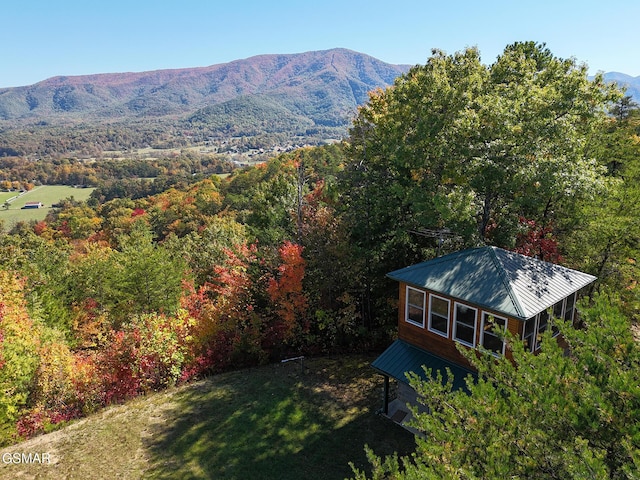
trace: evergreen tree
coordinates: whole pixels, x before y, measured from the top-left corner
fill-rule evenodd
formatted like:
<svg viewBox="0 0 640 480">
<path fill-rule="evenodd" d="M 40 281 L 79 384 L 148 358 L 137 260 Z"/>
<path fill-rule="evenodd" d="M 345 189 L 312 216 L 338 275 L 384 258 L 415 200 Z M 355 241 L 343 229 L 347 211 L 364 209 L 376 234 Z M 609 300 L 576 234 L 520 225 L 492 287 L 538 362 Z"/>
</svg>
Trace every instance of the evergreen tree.
<svg viewBox="0 0 640 480">
<path fill-rule="evenodd" d="M 368 455 L 373 466 L 372 478 L 415 479 L 501 479 L 505 478 L 556 479 L 637 478 L 640 473 L 640 425 L 637 420 L 640 413 L 640 348 L 633 337 L 629 322 L 607 295 L 596 296 L 593 306 L 583 310 L 585 329 L 575 329 L 559 320 L 554 321 L 570 347 L 567 353 L 549 331 L 545 332 L 540 352 L 536 355 L 524 350 L 521 340 L 507 338 L 513 352 L 513 363 L 503 357 L 498 360 L 487 352 L 466 351 L 466 356 L 478 370 L 479 380 L 467 380 L 469 392 L 453 391 L 451 382 L 442 384 L 441 378 L 425 382 L 413 373 L 410 380 L 428 414 L 413 409 L 417 448 L 412 457 L 380 459 L 369 450 Z M 356 479 L 363 480 L 368 476 L 356 470 Z"/>
</svg>

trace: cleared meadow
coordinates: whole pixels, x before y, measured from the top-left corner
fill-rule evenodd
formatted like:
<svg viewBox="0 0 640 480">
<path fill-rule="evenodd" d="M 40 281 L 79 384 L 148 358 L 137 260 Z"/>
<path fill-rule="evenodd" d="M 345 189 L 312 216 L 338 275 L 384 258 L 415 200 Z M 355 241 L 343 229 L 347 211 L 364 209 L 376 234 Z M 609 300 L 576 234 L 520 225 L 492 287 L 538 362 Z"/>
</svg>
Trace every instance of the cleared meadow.
<svg viewBox="0 0 640 480">
<path fill-rule="evenodd" d="M 77 200 L 87 200 L 94 188 L 77 188 L 69 186 L 57 185 L 38 186 L 32 190 L 19 195 L 18 192 L 0 192 L 0 221 L 3 221 L 6 229 L 12 228 L 17 222 L 24 221 L 39 221 L 44 219 L 51 208 L 51 205 L 59 202 L 67 198 L 72 197 Z M 44 206 L 37 209 L 22 209 L 27 202 L 41 202 Z M 4 210 L 4 205 L 7 200 L 11 201 L 8 209 Z M 13 200 L 9 200 L 17 195 Z"/>
</svg>

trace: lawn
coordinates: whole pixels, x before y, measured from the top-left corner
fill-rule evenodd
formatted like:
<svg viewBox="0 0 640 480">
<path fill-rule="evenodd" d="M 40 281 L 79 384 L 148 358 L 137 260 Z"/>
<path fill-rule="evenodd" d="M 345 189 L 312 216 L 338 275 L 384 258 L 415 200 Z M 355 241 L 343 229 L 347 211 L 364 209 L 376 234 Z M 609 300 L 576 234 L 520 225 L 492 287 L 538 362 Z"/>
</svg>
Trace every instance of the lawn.
<svg viewBox="0 0 640 480">
<path fill-rule="evenodd" d="M 6 200 L 16 195 L 16 192 L 0 192 L 0 221 L 4 221 L 5 228 L 9 229 L 19 221 L 39 221 L 44 219 L 49 211 L 52 205 L 68 197 L 73 197 L 77 200 L 87 200 L 94 188 L 75 188 L 70 186 L 54 185 L 46 185 L 37 187 L 21 195 L 10 203 L 10 209 L 4 210 L 2 206 Z M 45 207 L 37 209 L 22 209 L 26 202 L 30 201 L 43 203 Z"/>
<path fill-rule="evenodd" d="M 368 366 L 374 357 L 352 355 L 306 359 L 303 367 L 298 363 L 277 364 L 218 375 L 197 383 L 134 400 L 125 405 L 111 408 L 52 433 L 0 451 L 0 459 L 4 453 L 49 453 L 52 464 L 16 465 L 0 465 L 0 478 L 63 478 L 238 479 L 342 479 L 352 475 L 349 461 L 361 468 L 368 467 L 363 446 L 368 443 L 378 454 L 398 453 L 407 455 L 414 447 L 413 435 L 375 412 L 381 405 L 382 378 Z"/>
</svg>

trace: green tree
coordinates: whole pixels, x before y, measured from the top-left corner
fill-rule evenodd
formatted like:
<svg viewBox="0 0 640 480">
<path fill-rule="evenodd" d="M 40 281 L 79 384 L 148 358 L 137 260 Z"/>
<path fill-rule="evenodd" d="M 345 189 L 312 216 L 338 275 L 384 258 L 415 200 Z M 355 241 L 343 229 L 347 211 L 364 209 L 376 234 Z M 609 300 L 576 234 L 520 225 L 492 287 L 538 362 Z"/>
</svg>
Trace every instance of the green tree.
<svg viewBox="0 0 640 480">
<path fill-rule="evenodd" d="M 521 340 L 508 338 L 514 354 L 512 362 L 503 357 L 498 360 L 487 352 L 467 351 L 467 357 L 479 371 L 479 380 L 467 380 L 468 392 L 453 390 L 451 384 L 441 380 L 423 381 L 413 373 L 410 380 L 419 393 L 420 401 L 429 413 L 419 412 L 413 407 L 413 425 L 421 433 L 416 436 L 416 453 L 410 458 L 390 458 L 383 460 L 368 452 L 374 468 L 372 478 L 414 479 L 418 478 L 447 479 L 511 478 L 552 479 L 636 478 L 640 473 L 640 426 L 637 421 L 640 410 L 640 388 L 638 380 L 640 349 L 632 334 L 629 322 L 610 299 L 603 295 L 595 298 L 594 305 L 584 310 L 585 329 L 579 331 L 560 321 L 555 321 L 570 347 L 568 354 L 551 335 L 551 331 L 545 332 L 540 353 L 536 355 L 525 351 Z M 362 480 L 367 476 L 356 470 L 356 478 Z"/>
<path fill-rule="evenodd" d="M 223 264 L 227 257 L 226 250 L 236 245 L 246 243 L 246 229 L 243 225 L 235 221 L 231 215 L 218 215 L 211 218 L 205 228 L 199 231 L 193 231 L 181 238 L 175 235 L 169 236 L 163 245 L 171 251 L 173 255 L 177 255 L 185 259 L 190 275 L 198 287 L 206 282 L 211 282 L 215 276 L 214 271 L 215 267 Z"/>
<path fill-rule="evenodd" d="M 386 91 L 376 93 L 360 111 L 350 134 L 350 163 L 345 184 L 345 198 L 353 201 L 351 215 L 354 221 L 361 217 L 367 223 L 370 237 L 400 244 L 409 243 L 405 232 L 422 227 L 435 228 L 445 226 L 453 229 L 470 242 L 499 240 L 504 246 L 512 242 L 519 214 L 538 220 L 551 214 L 566 202 L 591 190 L 601 173 L 586 147 L 595 128 L 606 120 L 606 106 L 620 95 L 613 87 L 605 85 L 601 76 L 589 81 L 586 66 L 554 57 L 543 45 L 527 42 L 509 45 L 491 66 L 482 65 L 478 50 L 471 48 L 450 56 L 436 50 L 425 66 L 416 66 Z"/>
<path fill-rule="evenodd" d="M 593 135 L 607 119 L 607 106 L 621 95 L 615 88 L 604 83 L 601 75 L 589 81 L 586 66 L 555 57 L 544 45 L 528 42 L 509 45 L 492 65 L 483 65 L 475 47 L 450 55 L 435 50 L 424 66 L 415 66 L 386 90 L 373 93 L 368 103 L 360 109 L 350 133 L 347 164 L 340 183 L 343 220 L 350 227 L 356 271 L 364 288 L 365 311 L 374 310 L 367 299 L 384 297 L 382 280 L 387 272 L 436 254 L 441 241 L 437 234 L 425 237 L 416 234 L 424 230 L 452 232 L 449 248 L 487 243 L 513 249 L 521 216 L 544 226 L 572 212 L 576 202 L 603 189 L 603 170 L 590 145 Z"/>
<path fill-rule="evenodd" d="M 119 250 L 115 255 L 115 259 L 118 269 L 113 278 L 114 286 L 118 291 L 118 304 L 115 309 L 124 312 L 137 314 L 158 312 L 173 313 L 178 306 L 181 287 L 185 269 L 184 261 L 179 257 L 171 255 L 170 251 L 162 246 L 154 243 L 149 226 L 141 220 L 134 223 L 130 234 L 120 238 Z"/>
<path fill-rule="evenodd" d="M 32 384 L 39 361 L 38 351 L 40 344 L 41 326 L 31 319 L 27 312 L 24 296 L 23 283 L 18 280 L 15 274 L 4 270 L 0 270 L 0 445 L 8 444 L 15 432 L 15 422 L 27 403 Z"/>
<path fill-rule="evenodd" d="M 106 313 L 113 327 L 118 327 L 136 314 L 153 313 L 172 313 L 177 309 L 186 267 L 183 259 L 167 248 L 154 242 L 149 225 L 141 218 L 132 223 L 129 234 L 123 234 L 118 237 L 118 248 L 112 249 L 108 247 L 88 245 L 86 253 L 75 258 L 70 279 L 72 305 L 83 306 L 87 301 L 95 302 L 96 313 Z"/>
<path fill-rule="evenodd" d="M 603 159 L 603 164 L 607 169 L 606 188 L 601 190 L 599 195 L 581 200 L 573 215 L 566 217 L 558 224 L 562 233 L 561 238 L 568 259 L 582 270 L 592 273 L 598 277 L 597 287 L 604 284 L 621 294 L 626 313 L 637 320 L 640 313 L 640 290 L 638 283 L 640 272 L 637 260 L 640 255 L 640 139 L 638 135 L 640 111 L 637 106 L 622 101 L 615 105 L 610 119 L 599 132 L 593 147 L 598 151 L 594 154 Z"/>
<path fill-rule="evenodd" d="M 65 240 L 50 241 L 35 235 L 32 230 L 25 228 L 19 235 L 13 234 L 0 236 L 0 263 L 5 268 L 18 272 L 26 278 L 24 293 L 32 317 L 40 319 L 48 326 L 58 328 L 70 337 L 71 318 L 66 306 L 71 292 L 68 282 L 69 278 L 69 262 L 70 246 Z"/>
</svg>

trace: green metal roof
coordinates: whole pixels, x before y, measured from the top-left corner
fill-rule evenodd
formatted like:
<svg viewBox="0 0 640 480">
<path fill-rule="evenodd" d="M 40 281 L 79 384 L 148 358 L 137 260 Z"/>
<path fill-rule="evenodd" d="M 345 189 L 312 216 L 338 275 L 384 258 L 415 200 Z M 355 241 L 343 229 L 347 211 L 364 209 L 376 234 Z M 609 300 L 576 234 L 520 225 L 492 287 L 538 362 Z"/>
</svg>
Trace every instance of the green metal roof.
<svg viewBox="0 0 640 480">
<path fill-rule="evenodd" d="M 425 372 L 422 365 L 432 370 L 433 379 L 437 371 L 442 372 L 443 380 L 447 379 L 446 367 L 448 367 L 453 377 L 453 389 L 466 389 L 466 385 L 465 378 L 470 374 L 477 378 L 477 374 L 471 371 L 412 345 L 402 340 L 396 340 L 370 365 L 384 375 L 386 375 L 408 384 L 408 380 L 406 376 L 407 372 L 414 372 L 423 379 L 427 379 Z"/>
<path fill-rule="evenodd" d="M 519 319 L 525 320 L 552 306 L 557 302 L 593 282 L 597 278 L 588 274 L 495 247 L 480 247 L 457 252 L 394 271 L 388 274 L 389 278 L 451 297 Z"/>
</svg>

